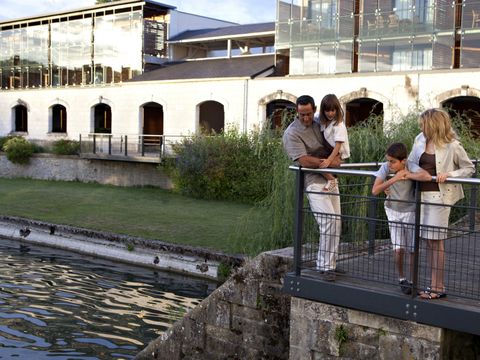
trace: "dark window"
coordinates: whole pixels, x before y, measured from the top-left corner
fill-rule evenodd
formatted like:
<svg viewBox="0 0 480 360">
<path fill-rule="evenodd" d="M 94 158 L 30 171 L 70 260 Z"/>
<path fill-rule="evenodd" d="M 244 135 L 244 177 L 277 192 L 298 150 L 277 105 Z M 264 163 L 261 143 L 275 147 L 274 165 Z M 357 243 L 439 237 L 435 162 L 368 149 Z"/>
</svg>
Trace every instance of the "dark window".
<svg viewBox="0 0 480 360">
<path fill-rule="evenodd" d="M 65 133 L 67 132 L 67 116 L 66 109 L 64 106 L 60 105 L 55 105 L 52 109 L 52 132 Z"/>
</svg>

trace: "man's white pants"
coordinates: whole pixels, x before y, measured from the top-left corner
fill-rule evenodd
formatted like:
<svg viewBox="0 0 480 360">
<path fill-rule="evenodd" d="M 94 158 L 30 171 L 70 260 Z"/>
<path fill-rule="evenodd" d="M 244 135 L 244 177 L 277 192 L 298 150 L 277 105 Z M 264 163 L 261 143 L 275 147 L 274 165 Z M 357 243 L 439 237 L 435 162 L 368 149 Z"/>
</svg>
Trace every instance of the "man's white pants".
<svg viewBox="0 0 480 360">
<path fill-rule="evenodd" d="M 323 191 L 324 184 L 319 184 L 315 183 L 310 185 L 306 188 L 307 192 L 307 196 L 310 206 L 319 228 L 319 245 L 316 264 L 318 269 L 324 271 L 331 270 L 335 270 L 336 266 L 336 261 L 338 254 L 338 248 L 341 231 L 341 216 L 340 197 L 337 190 L 330 193 L 337 195 L 318 194 Z"/>
</svg>

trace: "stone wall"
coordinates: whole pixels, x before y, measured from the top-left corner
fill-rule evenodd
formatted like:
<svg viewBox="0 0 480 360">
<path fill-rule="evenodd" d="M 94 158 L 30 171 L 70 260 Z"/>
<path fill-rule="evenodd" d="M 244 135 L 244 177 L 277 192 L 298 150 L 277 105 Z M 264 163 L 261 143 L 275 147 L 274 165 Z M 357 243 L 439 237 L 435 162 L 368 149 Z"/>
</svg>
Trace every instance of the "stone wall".
<svg viewBox="0 0 480 360">
<path fill-rule="evenodd" d="M 284 274 L 292 268 L 291 250 L 278 250 L 271 252 L 263 253 L 240 268 L 221 286 L 184 317 L 182 321 L 178 322 L 163 336 L 153 341 L 140 353 L 136 356 L 135 360 L 166 359 L 172 360 L 183 359 L 206 359 L 210 360 L 239 359 L 288 359 L 290 296 L 282 293 L 282 281 Z"/>
<path fill-rule="evenodd" d="M 77 156 L 71 156 L 47 154 L 36 154 L 30 159 L 30 163 L 26 165 L 13 164 L 7 158 L 5 154 L 0 154 L 0 177 L 9 178 L 16 178 L 21 177 L 45 180 L 78 181 L 83 182 L 97 182 L 95 183 L 123 186 L 154 186 L 166 189 L 170 189 L 172 185 L 170 178 L 163 173 L 158 167 L 159 164 L 116 161 L 96 160 L 83 159 Z"/>
<path fill-rule="evenodd" d="M 416 323 L 363 312 L 298 298 L 292 298 L 291 308 L 290 351 L 290 360 L 311 359 L 429 359 L 440 359 L 443 331 L 442 329 Z"/>
<path fill-rule="evenodd" d="M 151 342 L 134 360 L 166 359 L 170 360 L 187 359 L 221 360 L 226 359 L 288 359 L 292 360 L 341 359 L 424 359 L 430 360 L 445 359 L 477 359 L 480 355 L 480 337 L 416 323 L 293 297 L 282 292 L 283 276 L 293 268 L 292 249 L 283 249 L 261 254 L 238 270 L 220 287 L 162 336 Z"/>
</svg>

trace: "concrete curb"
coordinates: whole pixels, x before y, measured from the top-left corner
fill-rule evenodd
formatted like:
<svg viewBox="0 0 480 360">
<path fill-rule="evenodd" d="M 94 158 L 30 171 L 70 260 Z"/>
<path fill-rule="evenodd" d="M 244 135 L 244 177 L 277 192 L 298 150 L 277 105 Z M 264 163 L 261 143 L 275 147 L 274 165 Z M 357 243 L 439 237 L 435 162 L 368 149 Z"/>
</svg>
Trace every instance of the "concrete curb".
<svg viewBox="0 0 480 360">
<path fill-rule="evenodd" d="M 201 248 L 171 244 L 151 239 L 147 239 L 55 224 L 16 217 L 0 216 L 0 238 L 6 238 L 19 241 L 68 250 L 84 254 L 162 270 L 172 271 L 215 280 L 219 279 L 218 269 L 221 263 L 233 268 L 241 266 L 244 262 L 244 257 L 224 254 L 220 252 L 209 251 Z"/>
</svg>

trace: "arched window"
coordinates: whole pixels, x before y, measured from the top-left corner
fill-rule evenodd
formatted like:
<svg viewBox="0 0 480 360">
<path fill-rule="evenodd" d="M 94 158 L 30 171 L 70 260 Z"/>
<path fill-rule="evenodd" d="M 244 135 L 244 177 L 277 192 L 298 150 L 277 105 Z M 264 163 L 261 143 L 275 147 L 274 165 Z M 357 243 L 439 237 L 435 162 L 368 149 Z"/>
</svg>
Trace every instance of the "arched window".
<svg viewBox="0 0 480 360">
<path fill-rule="evenodd" d="M 17 132 L 28 132 L 28 115 L 27 108 L 23 105 L 16 105 L 14 109 L 14 122 L 15 126 L 14 131 Z"/>
<path fill-rule="evenodd" d="M 383 123 L 383 103 L 371 98 L 360 98 L 351 101 L 346 104 L 346 108 L 345 121 L 347 127 L 350 127 L 362 122 L 373 116 L 378 118 L 379 122 Z"/>
<path fill-rule="evenodd" d="M 97 104 L 94 109 L 94 133 L 111 133 L 112 129 L 111 128 L 112 119 L 111 114 L 111 107 L 106 104 Z"/>
<path fill-rule="evenodd" d="M 214 101 L 206 101 L 200 105 L 199 110 L 199 125 L 202 132 L 209 133 L 219 133 L 223 131 L 225 125 L 224 116 L 225 118 L 224 107 L 221 103 Z"/>
<path fill-rule="evenodd" d="M 473 132 L 476 137 L 480 137 L 480 98 L 473 96 L 458 96 L 447 100 L 442 103 L 442 107 L 446 109 L 450 114 L 452 118 L 459 117 L 463 121 L 468 122 L 470 126 L 470 130 Z"/>
<path fill-rule="evenodd" d="M 278 99 L 270 102 L 266 105 L 266 118 L 269 123 L 270 129 L 277 129 L 286 128 L 294 117 L 296 113 L 296 107 L 295 103 L 287 100 Z"/>
<path fill-rule="evenodd" d="M 52 123 L 51 132 L 56 133 L 66 133 L 67 131 L 67 115 L 66 108 L 62 105 L 57 104 L 52 107 Z"/>
</svg>

